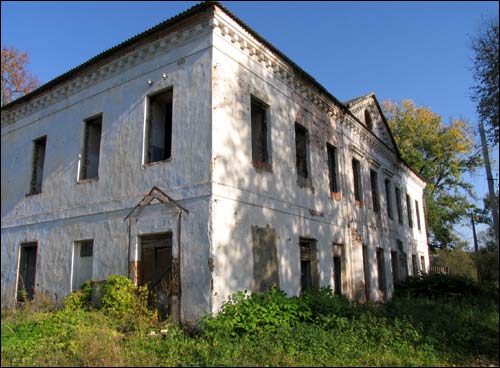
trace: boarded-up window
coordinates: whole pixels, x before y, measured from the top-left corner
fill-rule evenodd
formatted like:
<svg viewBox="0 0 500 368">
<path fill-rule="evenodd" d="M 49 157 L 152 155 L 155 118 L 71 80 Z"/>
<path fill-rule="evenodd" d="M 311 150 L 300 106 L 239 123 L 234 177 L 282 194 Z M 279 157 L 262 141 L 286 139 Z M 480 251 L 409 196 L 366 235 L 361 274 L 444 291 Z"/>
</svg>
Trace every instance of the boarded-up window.
<svg viewBox="0 0 500 368">
<path fill-rule="evenodd" d="M 417 224 L 418 230 L 421 230 L 421 223 L 419 211 L 419 204 L 417 200 L 415 200 L 415 208 L 416 212 Z"/>
<path fill-rule="evenodd" d="M 411 199 L 409 195 L 407 194 L 406 193 L 407 210 L 408 224 L 411 229 L 413 227 L 412 214 L 412 208 Z"/>
<path fill-rule="evenodd" d="M 22 244 L 21 243 L 19 266 L 17 290 L 18 291 L 17 296 L 17 301 L 26 301 L 25 296 L 29 301 L 33 298 L 35 286 L 36 263 L 37 253 L 37 243 L 35 242 Z"/>
<path fill-rule="evenodd" d="M 102 116 L 99 116 L 85 121 L 84 133 L 84 137 L 82 157 L 80 177 L 80 180 L 98 178 L 98 170 L 99 166 L 100 150 L 102 126 Z"/>
<path fill-rule="evenodd" d="M 300 238 L 300 258 L 301 264 L 301 291 L 303 292 L 309 289 L 319 287 L 319 277 L 317 264 L 316 247 L 316 240 L 310 239 Z"/>
<path fill-rule="evenodd" d="M 92 280 L 93 260 L 93 240 L 91 239 L 85 240 L 75 241 L 74 245 L 73 262 L 73 269 L 72 290 L 74 291 L 79 289 L 86 280 Z"/>
<path fill-rule="evenodd" d="M 372 198 L 373 210 L 375 213 L 379 213 L 380 206 L 379 205 L 378 183 L 378 174 L 374 170 L 370 170 L 370 178 L 371 186 Z"/>
<path fill-rule="evenodd" d="M 386 289 L 386 280 L 385 269 L 384 250 L 381 248 L 377 248 L 376 255 L 377 260 L 378 278 L 378 286 L 380 290 L 385 291 Z"/>
<path fill-rule="evenodd" d="M 373 129 L 373 125 L 371 116 L 368 110 L 366 109 L 364 113 L 365 119 L 365 123 L 368 129 L 371 130 Z"/>
<path fill-rule="evenodd" d="M 33 141 L 33 153 L 32 170 L 30 190 L 30 194 L 36 194 L 41 193 L 42 189 L 42 184 L 45 154 L 47 137 L 45 136 Z"/>
<path fill-rule="evenodd" d="M 418 274 L 418 266 L 417 257 L 414 253 L 414 255 L 412 255 L 412 264 L 413 272 L 413 276 L 417 276 Z"/>
<path fill-rule="evenodd" d="M 149 163 L 161 161 L 169 159 L 171 157 L 172 139 L 172 127 L 173 105 L 173 88 L 149 97 L 149 108 L 147 120 L 147 135 L 146 139 L 147 149 L 147 154 L 145 163 Z"/>
<path fill-rule="evenodd" d="M 361 205 L 362 199 L 362 195 L 361 176 L 360 163 L 358 160 L 354 159 L 352 161 L 353 176 L 354 184 L 354 191 L 355 201 L 360 203 Z"/>
<path fill-rule="evenodd" d="M 252 160 L 262 163 L 269 163 L 268 148 L 268 129 L 266 115 L 267 106 L 253 97 L 251 99 L 251 127 L 252 149 Z"/>
<path fill-rule="evenodd" d="M 393 219 L 392 207 L 392 202 L 390 188 L 390 180 L 386 178 L 385 183 L 386 201 L 387 213 L 389 218 L 392 219 Z"/>
<path fill-rule="evenodd" d="M 366 300 L 369 300 L 370 288 L 370 282 L 369 265 L 369 261 L 368 250 L 367 246 L 362 246 L 363 266 L 364 276 L 365 292 Z"/>
<path fill-rule="evenodd" d="M 253 267 L 254 279 L 253 291 L 258 292 L 268 291 L 273 286 L 279 287 L 278 263 L 277 250 L 277 237 L 276 232 L 273 228 L 252 226 L 253 257 L 254 263 Z"/>
<path fill-rule="evenodd" d="M 398 254 L 396 251 L 392 251 L 391 254 L 392 273 L 393 281 L 393 285 L 397 285 L 399 281 Z"/>
<path fill-rule="evenodd" d="M 329 178 L 330 192 L 335 193 L 339 192 L 338 175 L 338 167 L 337 148 L 327 143 L 327 152 L 328 162 Z"/>
<path fill-rule="evenodd" d="M 295 137 L 296 159 L 296 167 L 298 176 L 305 179 L 309 178 L 308 167 L 307 161 L 308 161 L 307 154 L 308 156 L 307 149 L 307 129 L 300 125 L 296 123 L 295 126 Z"/>
<path fill-rule="evenodd" d="M 401 193 L 400 189 L 396 187 L 395 189 L 396 197 L 397 210 L 398 218 L 398 222 L 402 224 L 403 223 L 402 206 L 402 202 Z"/>
</svg>

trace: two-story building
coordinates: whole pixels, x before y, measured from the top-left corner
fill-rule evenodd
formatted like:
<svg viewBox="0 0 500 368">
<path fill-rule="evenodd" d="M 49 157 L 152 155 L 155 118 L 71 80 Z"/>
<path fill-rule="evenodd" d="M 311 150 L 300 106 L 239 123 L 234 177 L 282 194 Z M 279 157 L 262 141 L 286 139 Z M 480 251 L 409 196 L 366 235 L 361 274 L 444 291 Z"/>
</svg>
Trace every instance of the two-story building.
<svg viewBox="0 0 500 368">
<path fill-rule="evenodd" d="M 101 280 L 112 274 L 128 275 L 135 283 L 152 285 L 162 297 L 164 311 L 184 320 L 193 320 L 208 312 L 217 312 L 230 294 L 239 290 L 260 291 L 276 285 L 292 297 L 311 287 L 328 286 L 351 299 L 381 301 L 391 297 L 395 282 L 425 270 L 429 264 L 423 194 L 425 183 L 402 159 L 375 95 L 371 94 L 342 103 L 298 66 L 219 3 L 204 2 L 104 52 L 2 108 L 1 113 L 1 217 L 1 285 L 2 307 L 12 307 L 22 294 L 44 292 L 60 300 L 88 279 Z"/>
</svg>

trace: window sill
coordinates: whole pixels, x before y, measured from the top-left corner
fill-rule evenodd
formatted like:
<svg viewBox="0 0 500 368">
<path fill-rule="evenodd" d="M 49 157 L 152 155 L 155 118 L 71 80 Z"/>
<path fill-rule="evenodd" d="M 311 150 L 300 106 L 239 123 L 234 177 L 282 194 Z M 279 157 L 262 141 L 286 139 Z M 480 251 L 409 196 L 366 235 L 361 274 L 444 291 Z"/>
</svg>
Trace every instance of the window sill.
<svg viewBox="0 0 500 368">
<path fill-rule="evenodd" d="M 32 197 L 40 194 L 43 192 L 39 191 L 41 192 L 31 193 L 27 193 L 26 192 L 25 197 Z"/>
<path fill-rule="evenodd" d="M 166 163 L 170 162 L 172 159 L 172 157 L 171 157 L 164 160 L 156 161 L 142 164 L 141 168 L 143 169 L 148 167 L 157 166 Z"/>
<path fill-rule="evenodd" d="M 331 199 L 335 199 L 336 201 L 340 201 L 341 199 L 341 193 L 339 192 L 330 192 L 330 195 Z"/>
<path fill-rule="evenodd" d="M 271 173 L 273 172 L 272 167 L 272 163 L 262 162 L 263 161 L 252 160 L 252 165 L 257 171 L 258 172 L 267 172 Z"/>
<path fill-rule="evenodd" d="M 88 183 L 97 182 L 99 179 L 99 177 L 94 177 L 96 178 L 90 178 L 82 179 L 77 181 L 77 184 L 84 184 Z"/>
</svg>

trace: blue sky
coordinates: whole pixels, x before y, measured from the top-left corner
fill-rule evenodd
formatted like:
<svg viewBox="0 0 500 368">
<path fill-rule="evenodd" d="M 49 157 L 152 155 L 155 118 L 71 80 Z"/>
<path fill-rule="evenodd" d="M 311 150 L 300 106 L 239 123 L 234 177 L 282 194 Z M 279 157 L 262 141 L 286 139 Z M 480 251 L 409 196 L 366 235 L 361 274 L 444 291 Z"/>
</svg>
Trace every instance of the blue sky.
<svg viewBox="0 0 500 368">
<path fill-rule="evenodd" d="M 470 35 L 474 34 L 482 18 L 495 15 L 499 10 L 499 2 L 466 1 L 462 2 L 329 2 L 323 1 L 267 2 L 220 1 L 232 12 L 299 65 L 342 102 L 373 91 L 381 103 L 387 97 L 394 101 L 411 98 L 418 105 L 425 105 L 442 116 L 446 123 L 451 118 L 464 118 L 477 127 L 475 108 L 469 98 L 469 88 L 473 84 L 471 68 L 473 55 L 470 46 Z M 1 1 L 1 44 L 14 46 L 22 51 L 27 51 L 30 57 L 30 71 L 45 83 L 103 51 L 199 3 L 191 1 L 167 2 L 132 1 L 114 2 L 28 2 Z M 471 179 L 479 195 L 483 196 L 487 189 L 484 169 L 480 169 Z M 468 239 L 472 238 L 469 227 L 458 227 L 457 231 Z M 498 159 L 498 147 L 493 157 Z"/>
</svg>

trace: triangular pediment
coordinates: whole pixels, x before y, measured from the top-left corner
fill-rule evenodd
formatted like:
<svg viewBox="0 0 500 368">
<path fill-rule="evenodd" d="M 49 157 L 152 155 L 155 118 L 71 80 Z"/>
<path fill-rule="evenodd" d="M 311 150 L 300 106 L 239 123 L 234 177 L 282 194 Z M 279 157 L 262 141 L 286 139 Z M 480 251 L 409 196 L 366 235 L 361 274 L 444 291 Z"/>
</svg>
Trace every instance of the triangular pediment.
<svg viewBox="0 0 500 368">
<path fill-rule="evenodd" d="M 344 102 L 344 104 L 357 119 L 370 131 L 395 152 L 399 154 L 396 144 L 380 105 L 374 93 L 372 93 Z"/>
</svg>

